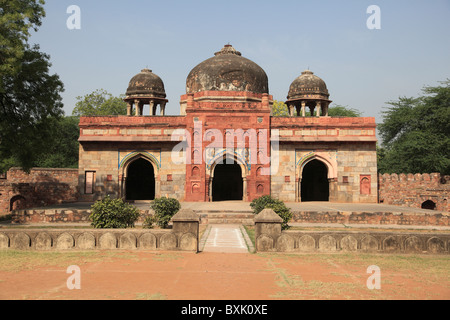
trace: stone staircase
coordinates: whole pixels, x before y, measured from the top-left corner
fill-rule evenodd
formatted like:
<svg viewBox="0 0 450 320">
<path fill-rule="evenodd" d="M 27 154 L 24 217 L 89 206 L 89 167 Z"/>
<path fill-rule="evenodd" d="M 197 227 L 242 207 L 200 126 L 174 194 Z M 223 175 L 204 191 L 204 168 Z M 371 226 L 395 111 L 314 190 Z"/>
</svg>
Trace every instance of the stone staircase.
<svg viewBox="0 0 450 320">
<path fill-rule="evenodd" d="M 253 225 L 255 216 L 251 210 L 242 210 L 238 211 L 234 210 L 213 210 L 210 209 L 206 210 L 194 210 L 200 217 L 200 224 L 224 224 L 247 225 Z"/>
</svg>

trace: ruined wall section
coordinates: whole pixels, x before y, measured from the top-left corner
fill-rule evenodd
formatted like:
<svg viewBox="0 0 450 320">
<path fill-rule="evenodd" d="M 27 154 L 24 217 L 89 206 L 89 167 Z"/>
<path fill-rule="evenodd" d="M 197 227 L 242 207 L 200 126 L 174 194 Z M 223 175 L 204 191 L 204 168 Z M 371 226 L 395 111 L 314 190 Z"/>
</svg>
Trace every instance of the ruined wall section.
<svg viewBox="0 0 450 320">
<path fill-rule="evenodd" d="M 387 174 L 379 175 L 378 179 L 379 187 L 379 203 L 419 208 L 425 206 L 435 204 L 435 210 L 440 211 L 449 212 L 450 208 L 448 202 L 448 198 L 450 194 L 450 176 L 442 176 L 438 173 L 433 173 L 429 174 Z"/>
<path fill-rule="evenodd" d="M 36 168 L 31 169 L 30 173 L 25 172 L 19 168 L 11 168 L 6 174 L 6 179 L 0 179 L 0 215 L 9 213 L 11 210 L 19 210 L 34 207 L 39 207 L 68 202 L 73 202 L 77 201 L 78 195 L 78 169 L 58 169 Z"/>
</svg>

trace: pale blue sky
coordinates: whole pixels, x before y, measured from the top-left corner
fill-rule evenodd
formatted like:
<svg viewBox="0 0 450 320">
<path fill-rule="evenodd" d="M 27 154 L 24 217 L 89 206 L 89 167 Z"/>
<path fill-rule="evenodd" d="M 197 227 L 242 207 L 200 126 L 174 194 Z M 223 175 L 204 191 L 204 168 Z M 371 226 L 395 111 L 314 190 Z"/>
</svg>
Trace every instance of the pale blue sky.
<svg viewBox="0 0 450 320">
<path fill-rule="evenodd" d="M 395 100 L 402 96 L 418 96 L 424 85 L 436 85 L 450 77 L 450 0 L 382 0 L 341 0 L 292 1 L 288 0 L 271 1 L 259 0 L 174 0 L 154 1 L 132 0 L 125 1 L 97 0 L 47 0 L 45 7 L 47 15 L 39 31 L 33 35 L 31 42 L 40 44 L 41 50 L 51 55 L 52 72 L 57 73 L 66 86 L 63 95 L 66 115 L 71 115 L 77 97 L 102 88 L 116 95 L 125 93 L 129 80 L 143 68 L 148 67 L 163 79 L 169 101 L 167 111 L 168 115 L 179 115 L 179 97 L 185 93 L 185 81 L 190 70 L 229 43 L 264 69 L 269 77 L 269 90 L 276 100 L 285 101 L 291 82 L 308 67 L 326 82 L 333 102 L 363 111 L 363 116 L 375 117 L 381 122 L 380 113 L 388 101 Z M 381 10 L 381 30 L 369 30 L 365 24 L 369 16 L 366 11 L 370 5 L 378 5 Z M 81 30 L 69 30 L 65 24 L 70 15 L 65 12 L 70 5 L 78 5 L 81 10 Z"/>
</svg>

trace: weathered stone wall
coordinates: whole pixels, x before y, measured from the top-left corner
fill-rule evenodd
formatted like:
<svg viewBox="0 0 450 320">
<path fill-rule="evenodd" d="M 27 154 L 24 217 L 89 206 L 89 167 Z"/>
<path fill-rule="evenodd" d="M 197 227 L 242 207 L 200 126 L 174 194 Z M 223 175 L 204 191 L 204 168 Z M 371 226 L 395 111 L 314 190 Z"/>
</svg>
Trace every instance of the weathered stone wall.
<svg viewBox="0 0 450 320">
<path fill-rule="evenodd" d="M 6 175 L 6 179 L 0 179 L 0 215 L 9 213 L 13 209 L 22 209 L 34 207 L 38 207 L 67 202 L 75 202 L 78 198 L 78 169 L 57 169 L 35 168 L 31 169 L 30 173 L 27 173 L 18 168 L 11 168 Z"/>
<path fill-rule="evenodd" d="M 157 144 L 156 148 L 154 144 L 140 142 L 134 143 L 112 142 L 105 142 L 100 144 L 95 142 L 84 142 L 80 144 L 79 167 L 79 175 L 80 197 L 80 201 L 94 201 L 102 199 L 108 195 L 113 198 L 123 197 L 125 192 L 125 185 L 127 165 L 134 159 L 141 156 L 148 160 L 154 166 L 156 197 L 167 196 L 180 200 L 184 200 L 184 188 L 186 176 L 186 166 L 183 164 L 177 164 L 172 161 L 172 151 L 175 144 L 164 142 Z M 95 172 L 94 190 L 92 194 L 86 194 L 85 189 L 85 173 L 90 171 Z"/>
<path fill-rule="evenodd" d="M 146 250 L 173 250 L 196 251 L 197 242 L 195 234 L 187 233 L 178 235 L 169 230 L 154 231 L 131 229 L 98 230 L 90 229 L 62 229 L 58 230 L 40 229 L 2 229 L 0 232 L 0 249 L 25 250 L 103 250 L 120 249 L 131 250 L 135 249 Z"/>
<path fill-rule="evenodd" d="M 395 232 L 373 231 L 288 231 L 282 231 L 281 226 L 282 220 L 272 209 L 265 209 L 255 217 L 255 246 L 257 252 L 337 252 L 341 251 L 354 252 L 413 253 L 450 254 L 450 233 L 428 232 L 413 232 L 403 231 Z"/>
<path fill-rule="evenodd" d="M 450 234 L 442 233 L 425 233 L 403 232 L 383 232 L 369 231 L 363 232 L 313 231 L 284 231 L 276 238 L 263 234 L 257 235 L 256 246 L 259 252 L 269 251 L 284 252 L 361 252 L 384 253 L 412 253 L 449 254 L 450 238 Z"/>
<path fill-rule="evenodd" d="M 199 217 L 192 210 L 180 210 L 172 219 L 173 227 L 169 230 L 127 229 L 33 229 L 0 229 L 0 250 L 89 250 L 111 250 L 116 249 L 133 250 L 137 249 L 144 250 L 176 250 L 197 252 L 199 241 Z"/>
<path fill-rule="evenodd" d="M 413 213 L 401 212 L 401 208 L 399 206 L 398 212 L 322 212 L 300 211 L 293 211 L 293 217 L 291 222 L 304 223 L 326 223 L 349 224 L 359 224 L 363 225 L 367 224 L 382 225 L 401 225 L 405 226 L 409 225 L 414 226 L 450 226 L 450 215 L 446 214 L 436 213 L 431 212 L 430 214 L 422 213 Z"/>
<path fill-rule="evenodd" d="M 442 176 L 438 173 L 432 173 L 430 174 L 387 174 L 379 175 L 378 179 L 379 187 L 379 203 L 419 208 L 421 208 L 423 203 L 427 201 L 432 201 L 435 205 L 437 211 L 450 212 L 449 202 L 450 190 L 450 176 Z"/>
<path fill-rule="evenodd" d="M 71 223 L 90 223 L 91 210 L 87 209 L 80 210 L 72 209 L 74 210 L 62 209 L 27 209 L 25 210 L 18 210 L 13 212 L 12 218 L 12 222 L 16 224 L 33 224 L 42 223 L 46 224 Z M 149 209 L 150 210 L 140 210 L 140 214 L 139 218 L 137 222 L 144 222 L 145 218 L 154 214 L 153 210 Z"/>
<path fill-rule="evenodd" d="M 333 202 L 350 203 L 377 203 L 377 170 L 376 147 L 374 143 L 361 142 L 349 143 L 314 143 L 306 144 L 298 143 L 281 143 L 279 149 L 279 166 L 277 172 L 273 171 L 271 178 L 271 188 L 272 196 L 286 202 L 290 202 L 301 201 L 301 195 L 302 171 L 305 164 L 312 160 L 316 159 L 327 165 L 330 195 L 329 200 Z M 366 195 L 362 190 L 361 182 L 366 176 L 369 180 L 370 186 Z"/>
</svg>

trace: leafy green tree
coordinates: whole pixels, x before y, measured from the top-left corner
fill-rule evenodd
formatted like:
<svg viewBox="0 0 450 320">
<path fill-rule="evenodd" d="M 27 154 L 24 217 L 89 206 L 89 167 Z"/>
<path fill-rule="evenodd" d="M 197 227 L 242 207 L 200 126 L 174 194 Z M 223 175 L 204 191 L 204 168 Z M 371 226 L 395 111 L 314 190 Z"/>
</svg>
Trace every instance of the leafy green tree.
<svg viewBox="0 0 450 320">
<path fill-rule="evenodd" d="M 334 117 L 359 117 L 363 116 L 361 112 L 355 109 L 351 108 L 347 106 L 337 105 L 334 106 L 329 108 L 328 113 L 329 116 Z"/>
<path fill-rule="evenodd" d="M 361 117 L 362 113 L 355 109 L 345 106 L 340 105 L 336 105 L 329 108 L 328 114 L 332 117 Z M 278 117 L 289 117 L 289 111 L 287 106 L 284 102 L 273 100 L 272 115 Z M 307 107 L 305 114 L 306 116 L 310 116 L 310 112 Z"/>
<path fill-rule="evenodd" d="M 127 115 L 127 105 L 123 100 L 124 96 L 115 97 L 110 93 L 103 89 L 98 89 L 93 92 L 82 97 L 81 96 L 77 97 L 77 102 L 72 114 L 74 116 L 96 116 L 119 115 Z"/>
<path fill-rule="evenodd" d="M 390 107 L 383 113 L 383 123 L 378 125 L 379 132 L 382 139 L 382 150 L 384 154 L 379 160 L 378 168 L 381 173 L 424 173 L 439 172 L 443 174 L 450 174 L 450 81 L 448 80 L 435 87 L 428 86 L 423 89 L 424 95 L 414 98 L 400 97 L 398 101 L 389 102 Z"/>
<path fill-rule="evenodd" d="M 13 162 L 24 169 L 29 170 L 36 159 L 48 146 L 49 139 L 52 135 L 50 123 L 52 119 L 61 117 L 63 113 L 63 106 L 60 94 L 63 90 L 63 85 L 58 76 L 49 74 L 50 64 L 48 55 L 39 51 L 39 45 L 29 46 L 30 29 L 37 31 L 45 14 L 43 7 L 44 1 L 32 0 L 0 0 L 0 155 L 0 159 L 10 159 L 1 163 L 3 170 Z"/>
<path fill-rule="evenodd" d="M 43 6 L 45 1 L 41 0 L 37 1 L 33 0 L 0 0 L 0 74 L 5 75 L 15 75 L 20 69 L 25 51 L 29 50 L 28 40 L 31 35 L 30 30 L 37 31 L 43 17 L 45 17 L 45 12 Z M 3 89 L 3 79 L 1 76 L 0 81 L 0 90 Z"/>
<path fill-rule="evenodd" d="M 64 117 L 60 119 L 55 119 L 52 124 L 53 128 L 52 131 L 54 134 L 51 140 L 51 144 L 47 150 L 46 148 L 45 153 L 40 155 L 33 165 L 34 167 L 53 168 L 78 168 L 79 146 L 78 140 L 79 136 L 79 118 L 71 116 L 73 117 Z"/>
<path fill-rule="evenodd" d="M 275 100 L 273 102 L 272 111 L 272 115 L 276 117 L 288 117 L 289 115 L 289 111 L 287 106 L 284 102 Z"/>
</svg>

